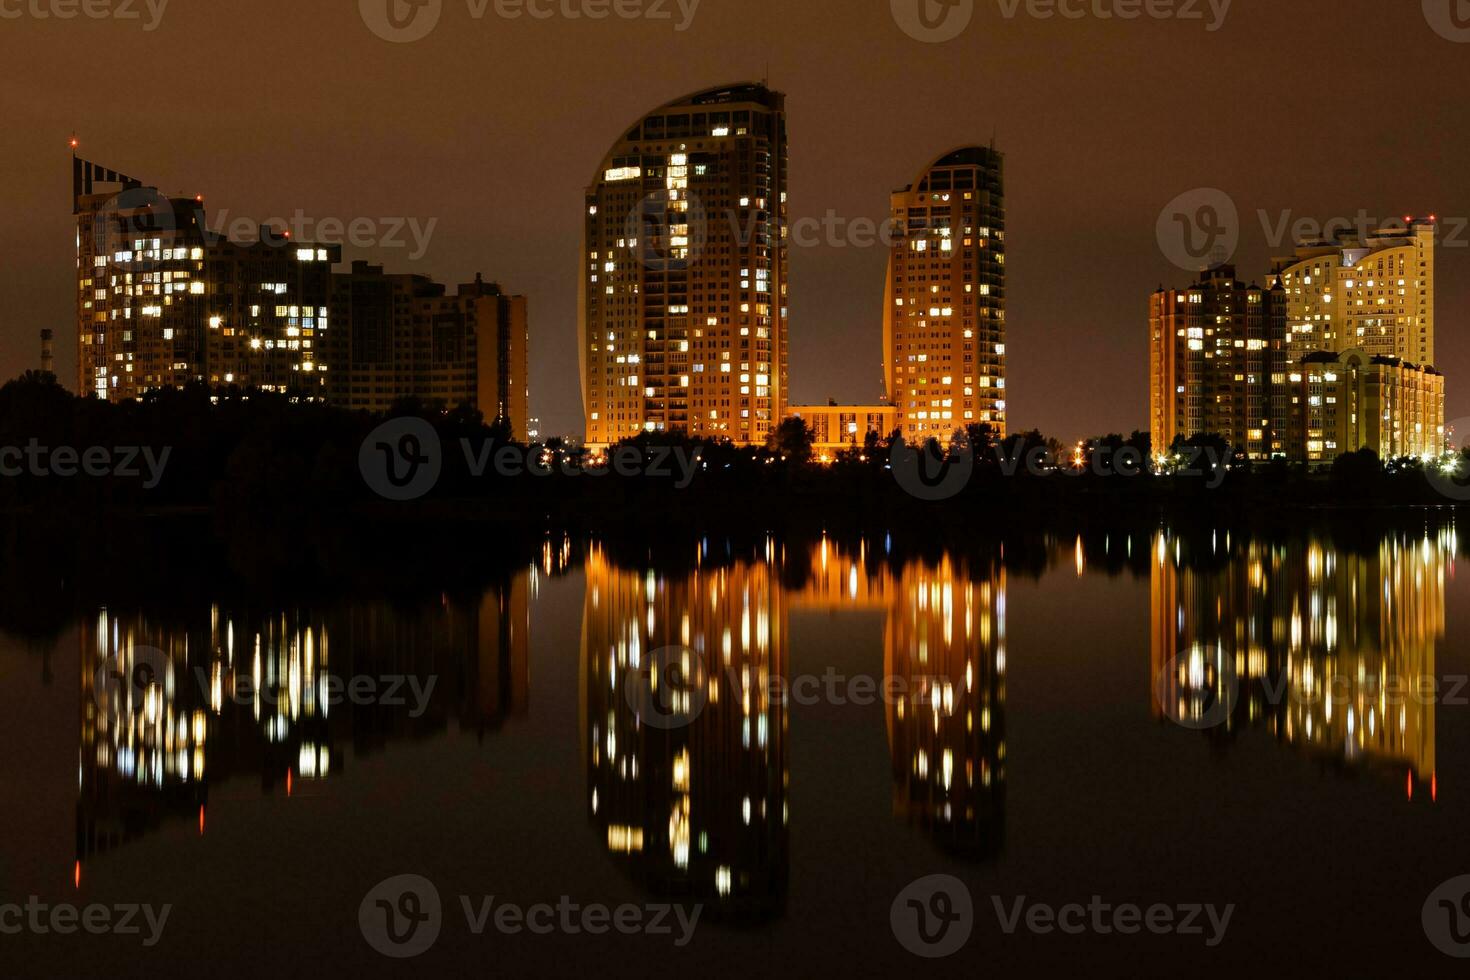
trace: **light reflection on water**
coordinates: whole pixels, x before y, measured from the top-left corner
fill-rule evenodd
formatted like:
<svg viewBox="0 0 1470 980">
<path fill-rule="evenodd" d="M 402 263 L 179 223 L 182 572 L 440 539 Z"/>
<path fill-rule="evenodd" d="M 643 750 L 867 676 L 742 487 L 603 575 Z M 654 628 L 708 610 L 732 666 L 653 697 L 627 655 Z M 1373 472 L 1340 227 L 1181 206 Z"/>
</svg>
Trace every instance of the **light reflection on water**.
<svg viewBox="0 0 1470 980">
<path fill-rule="evenodd" d="M 539 700 L 572 696 L 534 688 L 532 660 L 569 652 L 536 648 L 530 628 L 541 582 L 576 570 L 585 577 L 575 699 L 587 825 L 608 858 L 652 894 L 690 898 L 745 920 L 784 915 L 791 871 L 791 715 L 814 690 L 792 675 L 792 613 L 882 616 L 882 675 L 871 680 L 885 720 L 894 821 L 960 861 L 985 863 L 1003 853 L 1006 838 L 1008 658 L 1047 653 L 1007 648 L 1007 580 L 1042 567 L 1062 578 L 1124 569 L 1148 584 L 1150 649 L 1114 690 L 1172 739 L 1208 738 L 1222 745 L 1256 730 L 1334 769 L 1380 773 L 1385 787 L 1432 799 L 1438 792 L 1434 698 L 1414 697 L 1413 684 L 1435 675 L 1435 649 L 1445 632 L 1445 590 L 1459 542 L 1448 528 L 1417 535 L 1394 532 L 1348 546 L 1311 533 L 1269 541 L 1236 534 L 1123 536 L 1053 542 L 1042 556 L 893 557 L 891 542 L 765 543 L 741 550 L 700 545 L 686 564 L 655 567 L 621 562 L 597 545 L 548 540 L 537 563 L 472 597 L 281 610 L 223 603 L 169 620 L 147 610 L 102 609 L 80 624 L 81 690 L 77 858 L 83 864 L 168 820 L 195 820 L 204 834 L 211 792 L 239 792 L 252 780 L 267 794 L 329 793 L 332 777 L 394 742 L 465 730 L 484 738 L 516 739 L 515 723 Z M 699 664 L 699 710 L 687 724 L 651 724 L 633 686 L 672 658 Z M 352 703 L 351 678 L 374 682 L 367 703 Z M 403 677 L 435 683 L 418 705 Z M 333 700 L 328 679 L 348 679 Z"/>
<path fill-rule="evenodd" d="M 1361 766 L 1403 774 L 1411 798 L 1417 785 L 1436 796 L 1435 707 L 1449 687 L 1436 694 L 1436 646 L 1445 634 L 1445 588 L 1458 545 L 1454 530 L 1447 528 L 1422 536 L 1388 535 L 1366 548 L 1346 550 L 1315 536 L 1268 543 L 1223 533 L 1203 542 L 1157 533 L 1151 575 L 1151 666 L 1157 681 L 1154 715 L 1192 725 L 1201 721 L 1214 738 L 1232 738 L 1238 729 L 1261 729 L 1300 752 L 1339 766 Z"/>
</svg>

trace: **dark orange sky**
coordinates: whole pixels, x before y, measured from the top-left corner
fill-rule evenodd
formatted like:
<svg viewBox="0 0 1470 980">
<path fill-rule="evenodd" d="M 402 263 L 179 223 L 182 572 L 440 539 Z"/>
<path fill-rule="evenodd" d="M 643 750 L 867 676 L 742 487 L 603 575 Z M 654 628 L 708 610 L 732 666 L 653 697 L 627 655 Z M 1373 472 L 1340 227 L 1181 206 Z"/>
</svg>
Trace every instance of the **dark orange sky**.
<svg viewBox="0 0 1470 980">
<path fill-rule="evenodd" d="M 701 0 L 686 31 L 676 2 L 666 0 L 671 19 L 538 19 L 472 18 L 465 0 L 445 0 L 438 28 L 417 43 L 389 44 L 367 29 L 355 0 L 170 0 L 155 31 L 144 0 L 130 0 L 141 20 L 37 19 L 29 11 L 57 0 L 0 0 L 0 52 L 4 216 L 0 244 L 0 376 L 36 366 L 38 328 L 57 329 L 59 374 L 70 384 L 75 361 L 68 135 L 77 130 L 86 156 L 175 192 L 205 193 L 212 216 L 353 218 L 437 220 L 426 254 L 411 262 L 411 248 L 346 249 L 346 254 L 456 282 L 480 272 L 531 298 L 532 406 L 548 433 L 581 431 L 575 338 L 581 193 L 607 148 L 630 122 L 661 103 L 704 87 L 765 76 L 788 96 L 793 218 L 885 219 L 889 195 L 945 149 L 994 137 L 1007 156 L 1009 379 L 1012 424 L 1071 438 L 1146 424 L 1146 298 L 1158 284 L 1189 281 L 1161 252 L 1154 233 L 1161 207 L 1199 186 L 1225 190 L 1242 213 L 1241 275 L 1264 279 L 1271 248 L 1257 211 L 1317 218 L 1427 214 L 1470 217 L 1469 43 L 1454 43 L 1432 30 L 1419 0 L 1235 0 L 1215 33 L 1208 0 L 1176 0 L 1199 8 L 1204 20 L 1101 20 L 1089 11 L 1121 0 L 1068 0 L 1085 18 L 1005 16 L 1013 0 L 977 0 L 969 29 L 949 43 L 919 43 L 899 29 L 887 0 Z M 874 400 L 880 395 L 884 249 L 825 245 L 792 249 L 791 380 L 795 400 Z M 1470 229 L 1439 253 L 1438 365 L 1449 377 L 1448 419 L 1470 415 L 1470 343 L 1458 325 L 1470 305 Z"/>
</svg>

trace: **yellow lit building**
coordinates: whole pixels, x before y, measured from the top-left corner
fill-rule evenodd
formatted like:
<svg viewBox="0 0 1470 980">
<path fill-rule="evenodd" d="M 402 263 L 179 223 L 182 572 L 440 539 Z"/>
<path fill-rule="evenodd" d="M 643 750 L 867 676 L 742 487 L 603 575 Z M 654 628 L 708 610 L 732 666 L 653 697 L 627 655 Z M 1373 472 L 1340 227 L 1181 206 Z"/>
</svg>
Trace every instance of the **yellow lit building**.
<svg viewBox="0 0 1470 980">
<path fill-rule="evenodd" d="M 1276 260 L 1276 271 L 1287 303 L 1289 367 L 1286 378 L 1292 414 L 1292 459 L 1326 463 L 1347 452 L 1371 448 L 1382 458 L 1437 455 L 1444 449 L 1444 379 L 1435 369 L 1435 218 L 1406 219 L 1402 225 L 1384 227 L 1360 237 L 1346 232 L 1333 241 L 1302 242 L 1293 257 Z"/>
<path fill-rule="evenodd" d="M 804 420 L 814 433 L 814 452 L 819 458 L 832 459 L 840 452 L 863 448 L 870 434 L 884 440 L 897 428 L 898 409 L 890 405 L 802 405 L 788 407 L 789 414 Z"/>
<path fill-rule="evenodd" d="M 1255 460 L 1282 458 L 1309 463 L 1329 463 L 1341 454 L 1367 448 L 1384 458 L 1438 455 L 1445 448 L 1444 379 L 1434 368 L 1434 222 L 1410 221 L 1401 229 L 1384 229 L 1363 238 L 1301 244 L 1292 259 L 1278 259 L 1270 289 L 1240 286 L 1229 265 L 1205 274 L 1185 291 L 1158 290 L 1150 304 L 1150 422 L 1155 446 L 1164 451 L 1178 435 L 1217 434 Z"/>
<path fill-rule="evenodd" d="M 1275 269 L 1286 295 L 1290 353 L 1293 363 L 1309 353 L 1361 349 L 1371 356 L 1395 357 L 1425 366 L 1435 363 L 1435 219 L 1406 219 L 1402 225 L 1382 228 L 1360 239 L 1348 233 L 1331 242 L 1307 242 L 1299 245 L 1294 256 L 1276 260 Z"/>
<path fill-rule="evenodd" d="M 885 374 L 889 403 L 897 407 L 904 438 L 915 443 L 934 438 L 947 445 L 955 431 L 972 424 L 988 424 L 1001 436 L 1006 435 L 1005 220 L 1002 155 L 993 148 L 970 146 L 947 153 L 928 166 L 912 184 L 892 194 L 892 215 L 896 234 L 890 253 L 885 300 L 884 334 Z"/>
<path fill-rule="evenodd" d="M 682 431 L 695 438 L 728 439 L 740 445 L 762 445 L 787 412 L 787 138 L 783 95 L 753 82 L 704 91 L 663 106 L 629 126 L 602 161 L 584 197 L 584 237 L 579 282 L 579 352 L 588 447 L 595 450 L 644 432 Z"/>
<path fill-rule="evenodd" d="M 1422 367 L 1394 358 L 1368 355 L 1364 350 L 1349 350 L 1340 354 L 1320 353 L 1308 355 L 1292 368 L 1288 377 L 1294 433 L 1293 458 L 1314 462 L 1330 462 L 1342 453 L 1371 448 L 1382 460 L 1406 456 L 1428 457 L 1441 455 L 1447 445 L 1444 421 L 1444 377 L 1432 367 Z"/>
</svg>

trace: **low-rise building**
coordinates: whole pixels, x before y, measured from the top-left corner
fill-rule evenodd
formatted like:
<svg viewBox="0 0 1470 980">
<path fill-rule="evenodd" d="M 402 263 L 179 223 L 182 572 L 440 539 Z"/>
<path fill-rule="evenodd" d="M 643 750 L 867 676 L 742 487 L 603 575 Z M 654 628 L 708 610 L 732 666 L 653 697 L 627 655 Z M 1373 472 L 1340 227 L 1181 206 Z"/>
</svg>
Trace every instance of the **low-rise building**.
<svg viewBox="0 0 1470 980">
<path fill-rule="evenodd" d="M 796 405 L 789 408 L 790 415 L 804 420 L 814 434 L 814 452 L 818 458 L 831 459 L 839 452 L 863 447 L 870 432 L 880 438 L 887 438 L 898 426 L 898 407 L 891 405 Z"/>
</svg>

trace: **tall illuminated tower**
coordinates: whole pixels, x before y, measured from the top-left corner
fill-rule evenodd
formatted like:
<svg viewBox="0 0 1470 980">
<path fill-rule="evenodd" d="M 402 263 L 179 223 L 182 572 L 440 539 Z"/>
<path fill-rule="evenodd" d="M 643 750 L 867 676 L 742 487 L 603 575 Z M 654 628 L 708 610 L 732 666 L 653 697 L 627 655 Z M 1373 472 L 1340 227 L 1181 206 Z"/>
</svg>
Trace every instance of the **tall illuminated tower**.
<svg viewBox="0 0 1470 980">
<path fill-rule="evenodd" d="M 739 444 L 761 444 L 784 416 L 787 402 L 787 138 L 783 95 L 756 83 L 712 89 L 669 103 L 635 122 L 608 151 L 585 194 L 579 337 L 587 445 L 596 449 L 643 432 L 683 431 L 694 438 L 727 438 Z"/>
<path fill-rule="evenodd" d="M 933 437 L 946 444 L 956 431 L 972 424 L 989 424 L 1000 436 L 1006 433 L 1005 320 L 1005 213 L 1003 183 L 1003 156 L 993 148 L 970 146 L 947 153 L 926 168 L 912 184 L 891 195 L 895 234 L 890 254 L 884 316 L 885 379 L 890 402 L 897 407 L 903 436 L 913 443 Z"/>
</svg>

